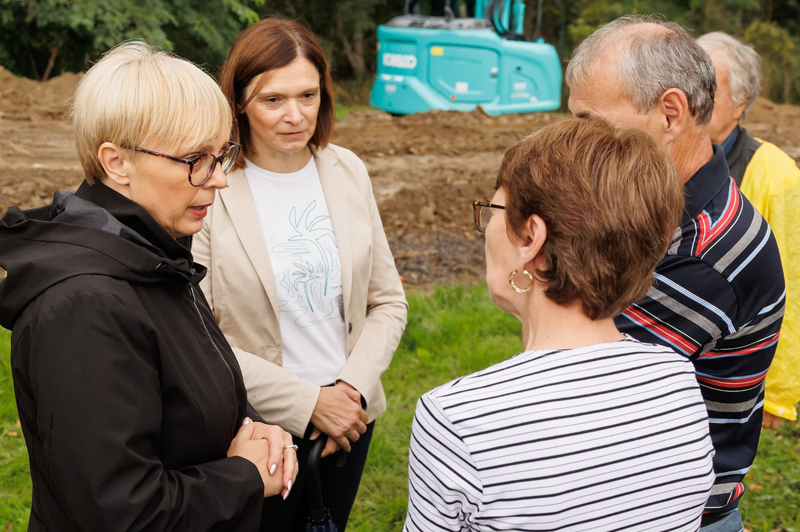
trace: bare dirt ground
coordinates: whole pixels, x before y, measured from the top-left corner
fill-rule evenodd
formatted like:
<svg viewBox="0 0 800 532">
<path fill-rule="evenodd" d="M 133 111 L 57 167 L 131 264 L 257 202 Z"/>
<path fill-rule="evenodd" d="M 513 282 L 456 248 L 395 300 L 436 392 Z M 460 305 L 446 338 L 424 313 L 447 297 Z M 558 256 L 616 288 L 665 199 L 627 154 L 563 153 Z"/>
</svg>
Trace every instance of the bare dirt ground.
<svg viewBox="0 0 800 532">
<path fill-rule="evenodd" d="M 356 112 L 336 124 L 333 142 L 352 150 L 362 158 L 368 167 L 386 231 L 400 271 L 407 284 L 426 284 L 445 280 L 474 279 L 484 276 L 483 236 L 474 231 L 471 200 L 491 197 L 496 173 L 505 149 L 525 136 L 554 121 L 563 119 L 565 115 L 544 113 L 493 117 L 477 111 L 469 113 L 435 112 L 395 118 L 380 112 Z M 0 214 L 13 204 L 29 209 L 50 203 L 54 190 L 74 190 L 84 178 L 73 144 L 70 126 L 66 120 L 68 101 L 80 77 L 71 73 L 42 83 L 17 78 L 0 68 Z M 796 159 L 800 159 L 800 107 L 779 105 L 760 98 L 744 124 L 752 134 L 775 143 Z"/>
</svg>

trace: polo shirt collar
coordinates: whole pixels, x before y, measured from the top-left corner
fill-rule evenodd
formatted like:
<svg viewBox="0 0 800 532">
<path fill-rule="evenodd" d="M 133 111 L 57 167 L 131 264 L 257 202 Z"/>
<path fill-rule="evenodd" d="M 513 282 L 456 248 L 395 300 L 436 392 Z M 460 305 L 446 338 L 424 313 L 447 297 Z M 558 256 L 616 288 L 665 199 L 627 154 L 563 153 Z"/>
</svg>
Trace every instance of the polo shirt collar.
<svg viewBox="0 0 800 532">
<path fill-rule="evenodd" d="M 712 144 L 713 154 L 711 160 L 699 169 L 684 186 L 685 202 L 684 222 L 696 218 L 720 191 L 723 187 L 730 186 L 730 173 L 723 150 L 719 145 Z"/>
<path fill-rule="evenodd" d="M 724 153 L 726 157 L 730 154 L 733 149 L 740 132 L 740 127 L 737 125 L 723 142 L 721 145 L 723 149 Z"/>
</svg>

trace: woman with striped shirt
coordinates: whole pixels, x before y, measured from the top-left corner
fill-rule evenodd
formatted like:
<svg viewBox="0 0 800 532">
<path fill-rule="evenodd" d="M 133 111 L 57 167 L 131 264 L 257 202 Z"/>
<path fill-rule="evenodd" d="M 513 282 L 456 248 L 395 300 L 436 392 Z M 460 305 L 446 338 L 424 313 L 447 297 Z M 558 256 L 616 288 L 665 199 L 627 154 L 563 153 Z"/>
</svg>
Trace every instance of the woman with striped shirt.
<svg viewBox="0 0 800 532">
<path fill-rule="evenodd" d="M 547 127 L 508 149 L 500 169 L 493 200 L 474 202 L 476 226 L 486 234 L 487 283 L 493 302 L 522 321 L 524 352 L 483 371 L 450 382 L 424 395 L 417 405 L 409 454 L 410 496 L 405 531 L 533 530 L 594 531 L 696 531 L 714 479 L 707 415 L 690 361 L 664 347 L 641 343 L 618 333 L 612 318 L 646 294 L 653 281 L 653 269 L 668 248 L 683 208 L 682 180 L 666 153 L 641 131 L 630 129 L 616 130 L 601 120 L 569 119 Z"/>
</svg>

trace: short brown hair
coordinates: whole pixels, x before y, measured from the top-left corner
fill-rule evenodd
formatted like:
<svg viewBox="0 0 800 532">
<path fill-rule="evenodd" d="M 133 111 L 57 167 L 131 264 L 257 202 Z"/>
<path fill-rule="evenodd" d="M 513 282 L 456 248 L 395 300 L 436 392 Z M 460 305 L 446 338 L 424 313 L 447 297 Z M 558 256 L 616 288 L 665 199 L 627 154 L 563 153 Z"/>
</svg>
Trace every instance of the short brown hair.
<svg viewBox="0 0 800 532">
<path fill-rule="evenodd" d="M 254 152 L 248 119 L 243 111 L 253 98 L 269 80 L 267 76 L 262 77 L 248 100 L 244 101 L 244 91 L 253 78 L 269 71 L 287 66 L 300 56 L 307 59 L 317 68 L 320 78 L 320 105 L 315 132 L 308 143 L 314 148 L 323 148 L 328 144 L 335 120 L 335 109 L 332 82 L 324 53 L 312 31 L 295 21 L 268 17 L 248 27 L 236 40 L 221 71 L 219 84 L 230 103 L 236 121 L 232 135 L 242 146 L 242 155 L 236 163 L 237 168 L 244 167 L 244 155 Z"/>
<path fill-rule="evenodd" d="M 679 224 L 684 204 L 682 179 L 668 155 L 647 133 L 634 129 L 616 129 L 601 119 L 567 119 L 542 129 L 507 150 L 496 180 L 496 188 L 502 187 L 506 193 L 506 213 L 509 233 L 519 237 L 522 228 L 531 215 L 538 214 L 547 226 L 547 237 L 542 250 L 548 270 L 535 272 L 547 286 L 545 295 L 556 303 L 564 305 L 580 300 L 585 314 L 593 320 L 617 316 L 632 303 L 643 298 L 652 284 L 654 269 L 666 251 Z"/>
</svg>

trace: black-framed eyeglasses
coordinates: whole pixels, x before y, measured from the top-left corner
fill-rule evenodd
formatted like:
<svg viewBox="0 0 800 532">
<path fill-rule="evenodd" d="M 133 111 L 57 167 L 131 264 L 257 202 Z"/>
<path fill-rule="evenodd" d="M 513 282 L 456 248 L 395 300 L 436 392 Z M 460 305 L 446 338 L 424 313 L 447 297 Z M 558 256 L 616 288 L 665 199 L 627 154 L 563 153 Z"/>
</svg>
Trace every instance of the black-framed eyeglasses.
<svg viewBox="0 0 800 532">
<path fill-rule="evenodd" d="M 490 203 L 489 201 L 476 199 L 472 202 L 474 213 L 474 220 L 476 228 L 480 233 L 485 233 L 492 215 L 491 209 L 501 209 L 505 210 L 505 206 Z"/>
<path fill-rule="evenodd" d="M 230 172 L 239 155 L 241 149 L 241 145 L 235 142 L 229 141 L 227 147 L 222 150 L 218 156 L 213 155 L 208 153 L 195 155 L 188 158 L 181 158 L 145 149 L 137 147 L 130 148 L 126 146 L 121 146 L 124 148 L 147 154 L 164 158 L 173 161 L 189 165 L 189 170 L 188 177 L 190 185 L 194 187 L 201 187 L 211 178 L 217 165 L 220 164 L 223 172 L 226 176 Z"/>
</svg>

